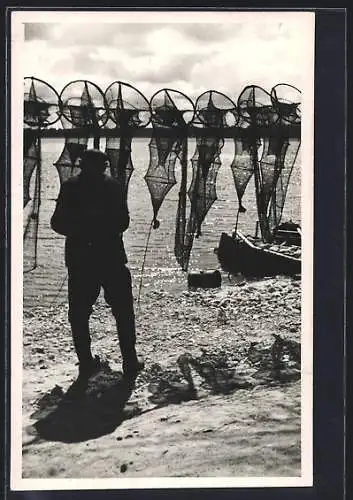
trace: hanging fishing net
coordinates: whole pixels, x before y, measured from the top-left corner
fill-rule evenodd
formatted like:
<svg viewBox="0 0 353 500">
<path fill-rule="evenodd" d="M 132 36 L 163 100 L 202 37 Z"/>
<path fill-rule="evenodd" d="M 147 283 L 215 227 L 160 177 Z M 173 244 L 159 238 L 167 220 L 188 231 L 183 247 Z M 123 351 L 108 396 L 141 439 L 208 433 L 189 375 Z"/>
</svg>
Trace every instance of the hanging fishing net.
<svg viewBox="0 0 353 500">
<path fill-rule="evenodd" d="M 234 157 L 231 166 L 232 175 L 239 203 L 238 214 L 241 213 L 246 212 L 246 208 L 242 204 L 242 199 L 248 184 L 253 174 L 252 154 L 252 148 L 251 150 L 252 143 L 248 136 L 244 131 L 250 126 L 249 122 L 239 115 L 237 110 L 234 110 L 235 125 L 239 128 L 233 137 L 234 147 Z M 258 140 L 257 148 L 260 144 Z"/>
<path fill-rule="evenodd" d="M 286 145 L 285 153 L 282 157 L 281 167 L 271 201 L 269 212 L 269 222 L 271 228 L 275 228 L 280 224 L 289 184 L 292 172 L 297 160 L 301 142 L 299 137 L 285 137 L 283 140 Z M 287 84 L 279 84 L 272 88 L 271 95 L 273 105 L 277 110 L 279 114 L 282 126 L 297 125 L 301 125 L 301 113 L 300 109 L 301 101 L 301 92 L 296 88 Z"/>
<path fill-rule="evenodd" d="M 58 172 L 61 183 L 65 181 L 70 177 L 79 174 L 79 159 L 82 154 L 87 148 L 89 138 L 93 136 L 94 140 L 94 147 L 99 150 L 100 128 L 104 126 L 108 118 L 104 94 L 98 86 L 90 82 L 83 80 L 79 80 L 70 83 L 64 87 L 60 95 L 62 116 L 61 117 L 61 122 L 63 129 L 67 131 L 64 148 L 59 158 L 54 164 Z"/>
<path fill-rule="evenodd" d="M 105 97 L 101 89 L 94 83 L 84 80 L 78 80 L 68 83 L 63 89 L 60 96 L 63 116 L 76 128 L 83 127 L 94 130 L 104 127 L 108 119 Z"/>
<path fill-rule="evenodd" d="M 96 84 L 85 80 L 77 80 L 66 85 L 59 96 L 51 86 L 36 78 L 26 78 L 24 93 L 23 198 L 24 216 L 24 239 L 25 269 L 33 269 L 36 265 L 36 259 L 41 189 L 41 130 L 50 126 L 59 120 L 65 137 L 63 150 L 55 164 L 61 183 L 79 172 L 79 160 L 91 140 L 95 148 L 99 148 L 101 135 L 107 136 L 105 149 L 110 161 L 110 175 L 124 183 L 127 192 L 130 178 L 134 168 L 131 156 L 132 137 L 139 135 L 136 131 L 152 123 L 152 135 L 149 145 L 149 166 L 144 178 L 149 190 L 153 211 L 153 228 L 159 227 L 158 215 L 165 198 L 176 183 L 176 165 L 180 164 L 181 178 L 176 219 L 174 253 L 182 269 L 187 271 L 194 239 L 201 235 L 201 226 L 217 196 L 216 181 L 221 162 L 220 157 L 225 137 L 234 129 L 234 156 L 231 167 L 239 204 L 238 214 L 245 210 L 242 200 L 250 181 L 254 177 L 258 215 L 263 239 L 270 239 L 271 234 L 281 220 L 290 180 L 300 149 L 301 95 L 299 90 L 288 84 L 277 84 L 269 93 L 255 85 L 247 86 L 240 95 L 236 105 L 225 95 L 212 90 L 201 95 L 194 104 L 186 95 L 176 90 L 161 89 L 149 101 L 133 86 L 119 81 L 112 83 L 104 93 Z M 192 179 L 188 191 L 188 134 L 196 130 L 196 147 L 191 158 Z"/>
<path fill-rule="evenodd" d="M 239 202 L 239 212 L 245 212 L 241 201 L 247 186 L 253 174 L 255 178 L 256 198 L 260 225 L 262 237 L 267 240 L 269 236 L 268 206 L 280 172 L 287 144 L 280 134 L 273 135 L 269 130 L 277 125 L 279 121 L 279 114 L 272 101 L 270 94 L 260 87 L 251 85 L 244 88 L 238 99 L 237 107 L 240 119 L 249 125 L 245 132 L 247 140 L 237 138 L 235 145 L 235 156 L 232 167 L 234 180 Z M 258 156 L 261 146 L 263 151 L 259 160 Z"/>
<path fill-rule="evenodd" d="M 58 121 L 60 115 L 59 110 L 59 97 L 55 90 L 47 83 L 32 77 L 26 77 L 24 80 L 24 124 L 23 179 L 23 206 L 25 207 L 30 200 L 30 182 L 35 168 L 38 167 L 40 160 L 40 130 L 52 125 Z"/>
<path fill-rule="evenodd" d="M 41 170 L 38 164 L 34 174 L 34 183 L 32 199 L 29 201 L 24 210 L 24 226 L 23 237 L 24 241 L 23 250 L 23 271 L 28 272 L 34 270 L 37 266 L 38 231 L 39 227 L 39 214 L 41 199 Z"/>
<path fill-rule="evenodd" d="M 261 202 L 263 205 L 263 210 L 267 212 L 270 200 L 274 193 L 283 165 L 288 145 L 288 140 L 284 137 L 270 137 L 272 138 L 265 137 L 262 142 L 263 149 L 262 150 L 262 154 L 259 163 L 259 168 L 261 179 L 259 195 L 261 196 Z"/>
<path fill-rule="evenodd" d="M 76 136 L 69 136 L 65 137 L 65 142 L 64 147 L 58 159 L 54 164 L 58 172 L 60 183 L 61 184 L 71 177 L 76 175 L 80 172 L 79 165 L 79 159 L 83 153 L 87 148 L 89 136 L 86 132 L 83 137 L 78 131 Z M 74 131 L 73 124 L 68 121 L 63 115 L 61 121 L 64 130 Z"/>
<path fill-rule="evenodd" d="M 149 102 L 137 89 L 126 83 L 117 81 L 110 85 L 105 92 L 105 97 L 109 114 L 108 127 L 114 131 L 114 135 L 109 134 L 106 141 L 106 154 L 109 156 L 111 176 L 119 180 L 125 187 L 125 194 L 127 195 L 129 181 L 134 169 L 131 157 L 131 148 L 132 138 L 136 129 L 145 127 L 149 124 L 151 117 Z"/>
<path fill-rule="evenodd" d="M 277 110 L 274 106 L 270 94 L 260 87 L 252 85 L 244 88 L 239 96 L 237 106 L 239 117 L 242 119 L 254 128 L 269 127 L 267 126 L 275 125 L 279 120 L 279 116 Z"/>
<path fill-rule="evenodd" d="M 251 92 L 245 94 L 241 109 L 236 111 L 238 131 L 233 137 L 234 145 L 234 157 L 231 166 L 233 179 L 237 194 L 239 207 L 237 216 L 241 213 L 247 212 L 242 203 L 242 199 L 254 172 L 254 166 L 253 164 L 254 158 L 257 158 L 258 150 L 261 144 L 260 140 L 252 140 L 248 130 L 251 125 L 251 119 L 246 107 L 249 99 L 251 99 Z"/>
<path fill-rule="evenodd" d="M 60 101 L 59 96 L 54 88 L 47 83 L 39 79 L 32 77 L 26 77 L 24 80 L 24 125 L 25 129 L 31 128 L 36 129 L 45 128 L 53 125 L 59 120 L 60 114 Z"/>
<path fill-rule="evenodd" d="M 33 173 L 38 164 L 40 160 L 40 153 L 39 148 L 40 146 L 38 138 L 38 132 L 30 129 L 26 129 L 24 133 L 24 138 L 23 165 L 23 207 L 25 207 L 31 199 L 30 189 L 30 185 Z"/>
<path fill-rule="evenodd" d="M 150 156 L 149 166 L 146 174 L 144 178 L 149 190 L 151 198 L 153 210 L 153 227 L 158 229 L 159 223 L 157 216 L 160 208 L 166 196 L 172 187 L 176 184 L 175 171 L 176 160 L 179 159 L 181 164 L 184 177 L 186 176 L 186 165 L 187 159 L 186 155 L 187 125 L 193 118 L 194 112 L 194 107 L 190 99 L 180 92 L 169 89 L 163 89 L 151 97 L 150 105 L 152 114 L 152 122 L 153 130 L 151 139 L 149 144 Z M 180 212 L 185 211 L 184 207 L 180 205 Z M 179 225 L 177 231 L 183 231 Z M 180 221 L 184 218 L 180 215 Z M 182 187 L 186 192 L 186 188 Z M 182 201 L 179 202 L 183 205 Z"/>
<path fill-rule="evenodd" d="M 272 193 L 269 210 L 269 220 L 270 230 L 275 229 L 281 222 L 284 207 L 288 189 L 293 169 L 296 164 L 300 148 L 301 142 L 299 138 L 286 137 L 288 138 L 283 139 L 283 154 L 281 160 L 280 167 L 275 187 Z"/>
<path fill-rule="evenodd" d="M 213 90 L 210 90 L 200 95 L 197 99 L 195 104 L 196 112 L 196 117 L 193 124 L 197 127 L 206 128 L 216 128 L 220 130 L 220 136 L 223 140 L 223 129 L 233 127 L 237 124 L 237 117 L 236 106 L 232 100 L 224 94 Z M 216 135 L 217 132 L 213 129 L 212 134 Z"/>
<path fill-rule="evenodd" d="M 283 128 L 283 133 L 281 137 L 277 139 L 277 152 L 278 162 L 277 177 L 275 180 L 275 187 L 272 192 L 269 211 L 269 224 L 271 230 L 275 229 L 281 222 L 285 201 L 292 172 L 297 160 L 301 143 L 300 137 L 293 137 L 285 132 L 285 127 L 289 125 L 301 125 L 301 93 L 297 88 L 287 84 L 278 84 L 271 90 L 271 97 L 273 105 L 280 117 L 280 123 Z"/>
<path fill-rule="evenodd" d="M 242 199 L 248 184 L 254 172 L 252 161 L 252 154 L 251 145 L 248 139 L 243 136 L 236 136 L 233 138 L 234 144 L 234 157 L 231 165 L 232 175 L 237 194 L 239 206 L 239 212 L 245 212 L 246 210 L 242 203 Z"/>
<path fill-rule="evenodd" d="M 301 121 L 301 94 L 300 90 L 293 86 L 286 84 L 281 83 L 273 87 L 271 91 L 271 97 L 274 108 L 276 109 L 280 117 L 281 123 L 285 125 L 291 124 L 300 125 Z"/>
<path fill-rule="evenodd" d="M 197 139 L 196 150 L 191 160 L 193 173 L 192 180 L 188 193 L 192 208 L 192 219 L 194 222 L 192 226 L 195 227 L 195 236 L 198 237 L 201 235 L 201 225 L 214 201 L 217 199 L 216 188 L 216 182 L 218 171 L 221 165 L 220 154 L 225 140 L 219 138 L 215 141 L 213 137 L 202 137 Z"/>
<path fill-rule="evenodd" d="M 31 77 L 24 78 L 24 116 L 23 159 L 23 206 L 24 210 L 23 231 L 24 244 L 23 251 L 23 271 L 28 272 L 34 269 L 37 265 L 37 252 L 39 217 L 41 198 L 41 130 L 55 123 L 59 118 L 59 97 L 54 88 L 45 82 L 41 80 Z"/>
<path fill-rule="evenodd" d="M 217 174 L 221 165 L 220 154 L 225 141 L 221 134 L 224 128 L 235 126 L 236 118 L 236 108 L 234 103 L 225 95 L 215 91 L 207 91 L 197 99 L 195 106 L 196 112 L 195 127 L 201 129 L 196 140 L 196 149 L 191 160 L 192 166 L 192 179 L 188 194 L 190 201 L 190 211 L 183 246 L 183 258 L 180 263 L 183 270 L 187 270 L 189 263 L 194 237 L 198 238 L 201 234 L 201 226 L 211 206 L 217 198 L 216 187 Z"/>
</svg>

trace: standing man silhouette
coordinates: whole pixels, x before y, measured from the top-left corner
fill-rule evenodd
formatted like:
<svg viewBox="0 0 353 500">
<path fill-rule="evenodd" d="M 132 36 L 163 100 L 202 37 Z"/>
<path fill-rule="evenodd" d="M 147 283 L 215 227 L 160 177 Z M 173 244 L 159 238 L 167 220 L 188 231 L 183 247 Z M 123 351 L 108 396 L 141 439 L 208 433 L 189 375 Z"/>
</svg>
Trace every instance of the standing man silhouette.
<svg viewBox="0 0 353 500">
<path fill-rule="evenodd" d="M 99 150 L 91 149 L 84 152 L 81 158 L 81 174 L 71 178 L 62 184 L 54 213 L 51 219 L 51 226 L 54 231 L 66 237 L 65 248 L 65 263 L 68 269 L 69 322 L 71 326 L 74 345 L 79 363 L 79 379 L 87 380 L 102 367 L 98 356 L 92 357 L 91 340 L 89 329 L 89 318 L 102 287 L 106 302 L 110 305 L 112 313 L 116 320 L 119 341 L 123 364 L 123 373 L 125 378 L 134 379 L 144 366 L 143 359 L 137 356 L 135 346 L 136 341 L 134 312 L 131 277 L 123 242 L 122 233 L 128 228 L 130 220 L 123 186 L 116 180 L 106 176 L 104 172 L 109 162 L 108 157 Z"/>
</svg>

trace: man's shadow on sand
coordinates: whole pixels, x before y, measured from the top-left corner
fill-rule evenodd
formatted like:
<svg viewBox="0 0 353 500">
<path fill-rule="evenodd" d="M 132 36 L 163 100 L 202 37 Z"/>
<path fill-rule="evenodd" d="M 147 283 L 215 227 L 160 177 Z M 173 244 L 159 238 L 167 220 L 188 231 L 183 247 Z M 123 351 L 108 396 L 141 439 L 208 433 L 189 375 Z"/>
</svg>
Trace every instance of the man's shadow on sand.
<svg viewBox="0 0 353 500">
<path fill-rule="evenodd" d="M 36 436 L 31 442 L 45 441 L 58 441 L 68 443 L 81 442 L 100 437 L 113 432 L 123 421 L 138 415 L 142 413 L 137 404 L 128 402 L 131 396 L 134 386 L 133 380 L 129 383 L 124 380 L 120 372 L 114 372 L 108 366 L 87 383 L 83 384 L 75 381 L 65 394 L 58 385 L 37 402 L 39 409 L 30 417 L 38 419 L 32 427 L 32 433 Z"/>
<path fill-rule="evenodd" d="M 160 392 L 149 398 L 154 407 L 143 410 L 134 402 L 129 401 L 134 389 L 134 380 L 128 382 L 123 379 L 121 372 L 114 372 L 107 363 L 101 372 L 84 385 L 75 381 L 65 394 L 60 386 L 55 387 L 37 402 L 38 408 L 30 417 L 38 420 L 29 429 L 29 435 L 33 437 L 24 446 L 45 441 L 57 441 L 67 443 L 81 442 L 97 438 L 112 433 L 126 420 L 133 418 L 150 411 L 173 404 L 178 404 L 198 398 L 195 389 L 186 383 L 167 384 L 164 391 Z"/>
<path fill-rule="evenodd" d="M 129 401 L 134 389 L 134 380 L 128 382 L 124 380 L 121 372 L 114 372 L 106 363 L 101 371 L 86 384 L 81 384 L 75 381 L 65 394 L 61 387 L 57 386 L 37 401 L 38 410 L 30 416 L 38 421 L 30 427 L 29 435 L 35 435 L 26 445 L 42 441 L 58 441 L 68 443 L 81 442 L 100 437 L 114 432 L 119 425 L 126 420 L 171 404 L 180 404 L 187 401 L 200 399 L 200 395 L 193 382 L 189 364 L 195 365 L 201 375 L 208 379 L 211 393 L 220 394 L 228 394 L 237 389 L 253 388 L 253 384 L 237 376 L 227 377 L 220 379 L 221 370 L 213 377 L 207 372 L 205 367 L 201 370 L 193 360 L 184 356 L 179 358 L 178 366 L 186 382 L 171 381 L 163 374 L 158 382 L 149 384 L 150 397 L 148 399 L 153 406 L 147 409 L 142 410 L 136 402 Z"/>
</svg>

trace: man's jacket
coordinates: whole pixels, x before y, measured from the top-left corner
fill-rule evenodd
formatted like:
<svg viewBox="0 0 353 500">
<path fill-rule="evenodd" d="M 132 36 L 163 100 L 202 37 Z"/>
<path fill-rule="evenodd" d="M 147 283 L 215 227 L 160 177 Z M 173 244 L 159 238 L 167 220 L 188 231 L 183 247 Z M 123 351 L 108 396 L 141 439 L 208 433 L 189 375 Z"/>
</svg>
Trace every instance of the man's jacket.
<svg viewBox="0 0 353 500">
<path fill-rule="evenodd" d="M 51 219 L 51 226 L 54 231 L 66 237 L 65 254 L 65 261 L 67 268 L 93 261 L 103 261 L 107 263 L 118 260 L 124 265 L 127 261 L 122 236 L 123 232 L 128 228 L 130 220 L 125 197 L 122 187 L 119 182 L 102 174 L 93 178 L 86 177 L 82 174 L 71 178 L 62 184 L 54 213 Z"/>
</svg>

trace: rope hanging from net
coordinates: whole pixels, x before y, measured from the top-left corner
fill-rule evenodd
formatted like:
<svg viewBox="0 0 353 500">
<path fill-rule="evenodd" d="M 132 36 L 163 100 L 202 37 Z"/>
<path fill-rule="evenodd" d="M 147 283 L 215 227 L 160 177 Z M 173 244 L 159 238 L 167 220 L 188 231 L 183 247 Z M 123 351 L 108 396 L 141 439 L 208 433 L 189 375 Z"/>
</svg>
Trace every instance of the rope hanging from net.
<svg viewBox="0 0 353 500">
<path fill-rule="evenodd" d="M 146 127 L 149 123 L 151 118 L 149 102 L 135 87 L 123 82 L 117 81 L 110 85 L 105 92 L 105 98 L 109 115 L 107 126 L 117 132 L 113 135 L 109 135 L 106 140 L 106 153 L 109 158 L 111 176 L 119 180 L 125 187 L 125 195 L 127 195 L 129 181 L 134 169 L 131 156 L 131 145 L 135 129 Z"/>
<path fill-rule="evenodd" d="M 59 118 L 59 97 L 54 88 L 45 82 L 33 77 L 26 77 L 24 80 L 24 120 L 23 161 L 23 196 L 24 218 L 23 236 L 24 240 L 23 255 L 23 270 L 25 273 L 33 270 L 37 267 L 37 254 L 39 219 L 39 215 L 41 200 L 41 175 L 42 162 L 41 139 L 42 129 L 54 124 Z"/>
</svg>

